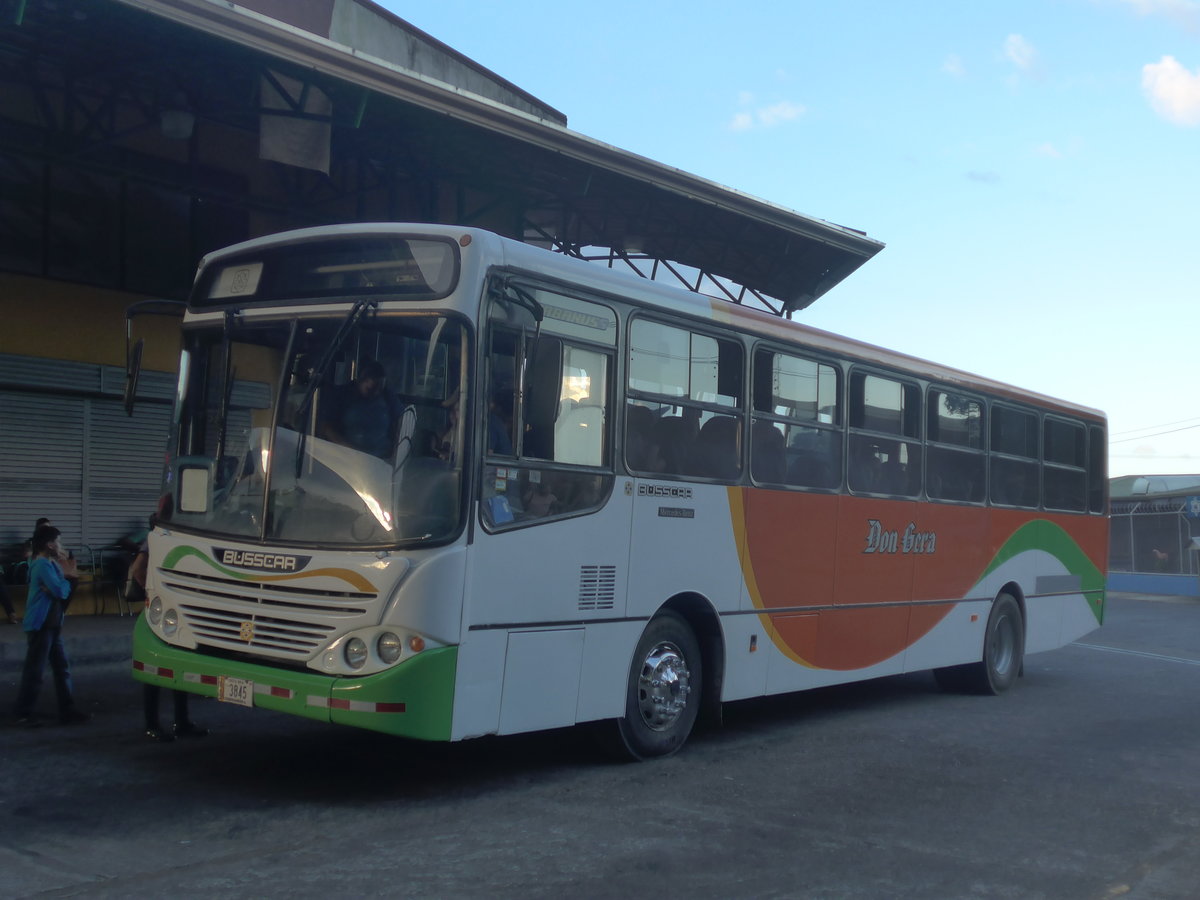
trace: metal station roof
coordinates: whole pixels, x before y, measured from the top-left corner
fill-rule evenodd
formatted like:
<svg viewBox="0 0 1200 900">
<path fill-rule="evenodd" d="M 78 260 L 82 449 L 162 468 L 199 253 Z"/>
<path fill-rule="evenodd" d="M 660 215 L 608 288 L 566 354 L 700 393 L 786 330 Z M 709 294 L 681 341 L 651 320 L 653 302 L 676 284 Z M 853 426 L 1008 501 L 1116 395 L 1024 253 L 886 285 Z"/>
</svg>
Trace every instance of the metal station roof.
<svg viewBox="0 0 1200 900">
<path fill-rule="evenodd" d="M 494 97 L 468 80 L 472 91 L 238 5 L 214 0 L 98 0 L 85 4 L 54 0 L 0 0 L 0 87 L 11 99 L 0 105 L 0 151 L 114 173 L 123 179 L 190 182 L 194 195 L 242 205 L 254 212 L 244 233 L 229 235 L 228 244 L 272 229 L 337 222 L 396 219 L 476 225 L 583 258 L 628 264 L 649 277 L 676 277 L 692 289 L 784 313 L 808 306 L 884 246 L 862 233 L 795 212 L 571 131 L 561 114 L 475 65 L 475 73 L 499 87 Z M 291 113 L 299 120 L 321 120 L 329 129 L 328 171 L 315 171 L 246 157 L 263 116 L 262 85 L 285 77 L 317 90 L 330 101 L 319 116 L 299 107 Z M 187 133 L 187 156 L 155 170 L 163 111 L 182 105 L 195 117 L 197 134 Z M 368 1 L 353 0 L 360 9 L 435 45 L 429 37 Z M 470 63 L 441 45 L 454 64 Z M 313 0 L 335 11 L 334 0 Z M 212 246 L 193 246 L 195 258 Z"/>
</svg>

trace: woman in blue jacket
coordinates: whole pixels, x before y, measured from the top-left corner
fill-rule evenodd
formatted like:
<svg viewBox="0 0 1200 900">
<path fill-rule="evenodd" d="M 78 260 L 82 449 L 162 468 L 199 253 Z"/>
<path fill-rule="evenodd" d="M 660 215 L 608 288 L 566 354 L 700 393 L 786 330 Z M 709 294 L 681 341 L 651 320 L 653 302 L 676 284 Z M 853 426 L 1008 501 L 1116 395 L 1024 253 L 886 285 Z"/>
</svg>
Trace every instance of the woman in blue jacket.
<svg viewBox="0 0 1200 900">
<path fill-rule="evenodd" d="M 18 725 L 39 725 L 34 710 L 48 660 L 54 676 L 60 721 L 66 725 L 85 721 L 90 717 L 74 705 L 69 665 L 61 635 L 62 624 L 73 581 L 78 578 L 74 559 L 59 560 L 58 529 L 50 525 L 42 525 L 36 529 L 33 538 L 26 609 L 22 625 L 27 637 L 27 651 L 15 711 Z"/>
</svg>

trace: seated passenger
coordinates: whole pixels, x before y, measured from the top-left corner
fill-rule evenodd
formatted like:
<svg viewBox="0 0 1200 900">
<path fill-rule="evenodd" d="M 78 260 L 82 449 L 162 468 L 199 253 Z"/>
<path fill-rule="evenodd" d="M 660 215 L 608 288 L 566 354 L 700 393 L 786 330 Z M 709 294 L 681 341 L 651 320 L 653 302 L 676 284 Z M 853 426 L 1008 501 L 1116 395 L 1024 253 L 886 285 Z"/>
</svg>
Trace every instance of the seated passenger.
<svg viewBox="0 0 1200 900">
<path fill-rule="evenodd" d="M 402 411 L 399 401 L 386 392 L 386 373 L 382 363 L 369 359 L 360 365 L 358 377 L 349 384 L 331 389 L 332 396 L 327 397 L 321 408 L 322 413 L 317 432 L 319 437 L 382 458 L 390 458 L 394 452 L 396 427 Z"/>
</svg>

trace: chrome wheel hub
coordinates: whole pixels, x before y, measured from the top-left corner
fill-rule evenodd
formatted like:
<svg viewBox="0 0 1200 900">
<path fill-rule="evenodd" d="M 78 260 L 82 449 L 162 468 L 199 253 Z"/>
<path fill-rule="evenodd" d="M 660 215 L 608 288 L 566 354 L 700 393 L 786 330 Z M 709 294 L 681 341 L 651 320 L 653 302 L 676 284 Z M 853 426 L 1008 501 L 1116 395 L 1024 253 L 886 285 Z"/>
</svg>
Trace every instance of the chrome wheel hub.
<svg viewBox="0 0 1200 900">
<path fill-rule="evenodd" d="M 679 648 L 671 642 L 663 641 L 654 646 L 644 659 L 638 681 L 638 700 L 640 713 L 646 725 L 657 732 L 669 729 L 686 709 L 690 688 L 690 673 L 685 659 Z"/>
</svg>

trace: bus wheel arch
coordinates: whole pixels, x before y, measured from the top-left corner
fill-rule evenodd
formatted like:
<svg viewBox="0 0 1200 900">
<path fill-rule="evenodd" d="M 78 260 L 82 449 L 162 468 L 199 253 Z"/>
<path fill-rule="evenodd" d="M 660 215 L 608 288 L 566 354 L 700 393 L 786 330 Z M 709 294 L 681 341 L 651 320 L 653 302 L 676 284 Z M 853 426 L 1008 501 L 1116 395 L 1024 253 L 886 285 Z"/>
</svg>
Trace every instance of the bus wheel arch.
<svg viewBox="0 0 1200 900">
<path fill-rule="evenodd" d="M 721 725 L 723 675 L 725 667 L 725 641 L 719 617 L 711 603 L 700 594 L 686 593 L 675 596 L 662 606 L 661 610 L 673 610 L 684 617 L 699 641 L 703 666 L 699 715 L 701 724 L 708 726 L 717 726 Z"/>
<path fill-rule="evenodd" d="M 641 760 L 672 755 L 684 744 L 698 718 L 713 677 L 709 671 L 720 671 L 711 651 L 716 614 L 706 615 L 704 602 L 678 596 L 659 609 L 649 620 L 638 642 L 631 660 L 626 687 L 626 706 L 624 715 L 616 721 L 617 749 L 626 757 Z"/>
<path fill-rule="evenodd" d="M 996 695 L 1005 692 L 1023 672 L 1026 620 L 1024 598 L 1017 584 L 1008 584 L 998 593 L 991 606 L 983 637 L 980 661 L 936 669 L 934 675 L 940 687 L 946 691 Z"/>
</svg>

